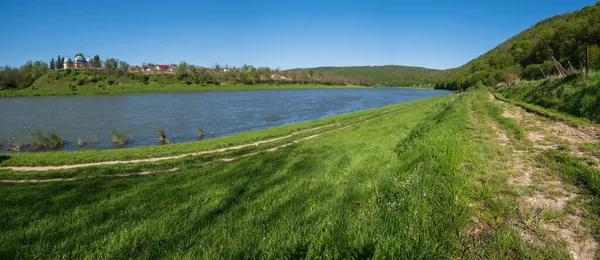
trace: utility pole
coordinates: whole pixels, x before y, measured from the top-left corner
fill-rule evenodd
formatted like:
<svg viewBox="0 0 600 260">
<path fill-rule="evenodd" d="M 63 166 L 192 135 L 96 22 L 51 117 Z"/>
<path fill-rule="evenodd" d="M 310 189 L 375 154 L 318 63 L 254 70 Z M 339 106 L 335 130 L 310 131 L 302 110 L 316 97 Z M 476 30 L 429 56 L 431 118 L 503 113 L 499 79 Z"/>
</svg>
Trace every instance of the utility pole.
<svg viewBox="0 0 600 260">
<path fill-rule="evenodd" d="M 586 47 L 586 70 L 589 70 L 589 47 Z"/>
</svg>

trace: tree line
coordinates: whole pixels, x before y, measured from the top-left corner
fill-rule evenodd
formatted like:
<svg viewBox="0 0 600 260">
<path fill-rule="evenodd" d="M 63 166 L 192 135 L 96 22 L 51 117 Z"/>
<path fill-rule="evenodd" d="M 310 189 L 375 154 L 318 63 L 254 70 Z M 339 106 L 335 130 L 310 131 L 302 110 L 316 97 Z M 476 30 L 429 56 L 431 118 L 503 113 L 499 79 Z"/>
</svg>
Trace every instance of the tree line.
<svg viewBox="0 0 600 260">
<path fill-rule="evenodd" d="M 88 67 L 75 69 L 63 69 L 65 57 L 58 56 L 56 59 L 52 58 L 49 63 L 41 61 L 29 62 L 20 67 L 0 66 L 0 89 L 11 88 L 26 88 L 32 86 L 36 80 L 47 74 L 49 79 L 56 81 L 75 81 L 73 85 L 77 86 L 105 81 L 110 85 L 120 82 L 130 83 L 134 82 L 146 84 L 154 83 L 163 84 L 219 84 L 223 83 L 240 84 L 315 84 L 338 85 L 360 85 L 364 86 L 373 85 L 370 77 L 354 77 L 337 75 L 313 71 L 283 71 L 266 67 L 257 68 L 251 65 L 245 65 L 239 68 L 226 66 L 222 67 L 217 64 L 210 68 L 189 64 L 185 62 L 170 65 L 171 71 L 147 71 L 157 66 L 152 63 L 144 63 L 140 66 L 136 65 L 131 66 L 127 62 L 113 58 L 108 58 L 103 61 L 96 54 Z M 85 56 L 79 53 L 74 56 Z"/>
</svg>

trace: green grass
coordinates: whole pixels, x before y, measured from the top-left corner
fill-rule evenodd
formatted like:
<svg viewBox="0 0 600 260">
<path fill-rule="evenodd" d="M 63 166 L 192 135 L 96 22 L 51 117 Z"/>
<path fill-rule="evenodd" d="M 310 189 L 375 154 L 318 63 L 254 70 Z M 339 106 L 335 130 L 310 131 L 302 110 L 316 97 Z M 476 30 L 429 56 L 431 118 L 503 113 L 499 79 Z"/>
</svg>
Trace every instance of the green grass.
<svg viewBox="0 0 600 260">
<path fill-rule="evenodd" d="M 524 131 L 520 125 L 513 119 L 502 116 L 503 108 L 496 104 L 492 102 L 487 102 L 484 104 L 484 108 L 489 115 L 496 121 L 499 123 L 502 128 L 518 140 L 526 140 L 526 135 Z"/>
<path fill-rule="evenodd" d="M 597 237 L 600 233 L 600 225 L 598 213 L 600 209 L 600 202 L 597 200 L 600 195 L 600 171 L 596 169 L 591 168 L 579 159 L 575 158 L 567 153 L 556 150 L 547 150 L 536 157 L 539 163 L 545 165 L 554 172 L 559 173 L 563 179 L 584 188 L 586 197 L 590 198 L 588 208 L 591 218 L 590 222 L 593 228 L 593 232 Z"/>
<path fill-rule="evenodd" d="M 537 105 L 519 101 L 507 98 L 501 93 L 495 91 L 494 96 L 498 99 L 507 102 L 520 107 L 526 110 L 526 111 L 558 121 L 562 121 L 576 127 L 590 123 L 589 119 L 577 117 L 557 111 L 557 110 L 545 108 Z"/>
<path fill-rule="evenodd" d="M 181 169 L 173 173 L 117 178 L 108 177 L 58 183 L 18 184 L 0 184 L 3 196 L 0 200 L 0 256 L 15 258 L 55 257 L 132 258 L 182 257 L 205 258 L 278 258 L 317 257 L 356 258 L 379 257 L 416 258 L 447 257 L 458 254 L 457 237 L 470 220 L 472 210 L 467 203 L 466 189 L 473 177 L 460 165 L 470 156 L 462 135 L 468 121 L 465 97 L 456 99 L 450 96 L 426 99 L 396 106 L 406 106 L 405 110 L 385 115 L 359 125 L 296 144 L 273 153 L 265 153 L 227 163 L 220 162 L 203 166 L 193 161 L 176 162 Z M 349 120 L 378 113 L 380 109 L 351 114 L 293 126 L 265 130 L 235 137 L 229 140 L 249 141 L 271 135 L 283 135 L 287 131 L 344 119 Z M 427 128 L 428 135 L 414 134 L 429 120 L 437 122 Z M 48 153 L 28 155 L 59 157 L 65 153 Z M 111 166 L 102 169 L 118 172 L 125 166 Z M 400 155 L 397 147 L 401 142 L 404 148 Z M 136 148 L 120 150 L 132 153 Z M 150 169 L 167 165 L 149 165 Z M 408 141 L 402 142 L 408 136 L 414 136 Z"/>
<path fill-rule="evenodd" d="M 153 83 L 148 85 L 139 83 L 132 83 L 128 84 L 122 84 L 109 86 L 105 85 L 100 87 L 99 85 L 89 84 L 81 86 L 77 86 L 75 92 L 68 86 L 43 86 L 35 88 L 17 89 L 10 89 L 0 90 L 0 97 L 46 96 L 83 95 L 127 94 L 132 93 L 172 92 L 188 92 L 211 91 L 227 91 L 250 90 L 264 90 L 287 89 L 303 89 L 326 88 L 365 88 L 367 87 L 346 85 L 342 86 L 319 85 L 311 84 L 289 84 L 279 85 L 261 84 L 253 85 L 233 84 L 211 85 L 163 84 Z"/>
<path fill-rule="evenodd" d="M 595 142 L 597 143 L 586 143 L 580 146 L 579 149 L 583 152 L 585 152 L 594 156 L 598 158 L 600 158 L 600 142 Z"/>
<path fill-rule="evenodd" d="M 559 246 L 541 247 L 525 243 L 516 230 L 503 224 L 501 219 L 509 219 L 514 212 L 513 200 L 489 200 L 506 187 L 506 176 L 495 172 L 498 168 L 493 159 L 500 153 L 496 145 L 485 140 L 485 120 L 494 120 L 495 109 L 486 109 L 487 91 L 475 90 L 460 96 L 436 97 L 312 121 L 187 144 L 135 148 L 110 151 L 54 152 L 31 154 L 15 154 L 3 159 L 2 165 L 47 165 L 104 160 L 108 158 L 144 158 L 246 143 L 284 135 L 300 130 L 333 123 L 337 124 L 264 145 L 226 152 L 153 163 L 104 166 L 45 172 L 18 172 L 0 170 L 0 179 L 42 179 L 62 177 L 84 178 L 75 181 L 46 183 L 0 183 L 0 258 L 197 258 L 204 259 L 227 258 L 326 258 L 349 259 L 379 258 L 420 259 L 455 258 L 560 258 L 569 255 Z M 481 204 L 485 206 L 488 218 L 500 221 L 482 238 L 465 234 Z M 323 135 L 271 152 L 265 152 L 226 163 L 214 160 L 254 153 L 313 135 Z M 113 175 L 146 171 L 158 171 L 154 175 L 122 177 Z M 174 167 L 179 169 L 173 172 L 160 172 Z M 332 131 L 342 126 L 352 126 L 338 131 Z"/>
<path fill-rule="evenodd" d="M 524 81 L 513 87 L 496 89 L 498 98 L 503 98 L 534 112 L 559 120 L 570 122 L 576 125 L 579 125 L 590 121 L 600 123 L 600 114 L 596 112 L 600 110 L 600 72 L 590 71 L 577 76 L 567 77 L 560 79 L 550 79 L 534 81 Z M 498 93 L 503 94 L 498 97 Z"/>
</svg>

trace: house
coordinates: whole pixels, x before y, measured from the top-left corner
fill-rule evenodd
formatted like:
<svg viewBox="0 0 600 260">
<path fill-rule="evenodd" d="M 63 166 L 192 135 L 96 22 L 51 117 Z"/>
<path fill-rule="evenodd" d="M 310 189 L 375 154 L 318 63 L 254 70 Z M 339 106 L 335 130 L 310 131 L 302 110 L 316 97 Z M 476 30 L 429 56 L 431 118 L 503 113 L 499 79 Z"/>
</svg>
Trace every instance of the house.
<svg viewBox="0 0 600 260">
<path fill-rule="evenodd" d="M 275 74 L 274 74 L 270 76 L 271 79 L 278 80 L 291 80 L 291 78 L 286 76 Z"/>
<path fill-rule="evenodd" d="M 156 70 L 171 70 L 169 66 L 167 65 L 158 65 L 157 63 L 156 68 Z"/>
</svg>

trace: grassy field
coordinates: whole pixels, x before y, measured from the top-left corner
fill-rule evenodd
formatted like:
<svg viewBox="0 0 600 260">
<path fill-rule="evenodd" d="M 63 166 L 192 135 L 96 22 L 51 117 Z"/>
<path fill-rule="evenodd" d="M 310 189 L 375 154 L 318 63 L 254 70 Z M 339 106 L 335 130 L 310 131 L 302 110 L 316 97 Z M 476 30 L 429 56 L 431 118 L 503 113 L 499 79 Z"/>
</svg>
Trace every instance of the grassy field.
<svg viewBox="0 0 600 260">
<path fill-rule="evenodd" d="M 562 244 L 534 245 L 525 242 L 509 219 L 516 214 L 513 202 L 508 200 L 503 148 L 491 138 L 493 132 L 486 122 L 494 121 L 518 143 L 523 137 L 523 131 L 514 121 L 501 117 L 502 108 L 488 100 L 488 91 L 478 89 L 465 94 L 431 98 L 307 122 L 229 136 L 195 143 L 105 151 L 57 152 L 30 154 L 12 154 L 1 158 L 1 166 L 72 165 L 82 163 L 160 157 L 253 143 L 259 140 L 275 140 L 237 149 L 160 161 L 41 171 L 0 169 L 0 180 L 52 180 L 48 182 L 0 183 L 0 258 L 261 258 L 279 259 L 288 258 L 362 259 L 367 258 L 541 258 L 561 259 L 570 256 Z M 486 230 L 478 235 L 470 231 L 483 222 Z"/>
<path fill-rule="evenodd" d="M 0 90 L 0 97 L 46 96 L 77 95 L 95 95 L 116 94 L 137 93 L 160 92 L 188 92 L 211 91 L 257 90 L 282 89 L 300 89 L 323 88 L 366 88 L 361 86 L 352 86 L 348 85 L 338 86 L 325 85 L 303 84 L 284 84 L 280 85 L 260 84 L 255 85 L 233 84 L 212 85 L 182 84 L 122 84 L 116 85 L 99 87 L 94 85 L 87 85 L 74 87 L 64 86 L 46 86 L 34 88 L 18 89 L 10 89 Z"/>
</svg>

